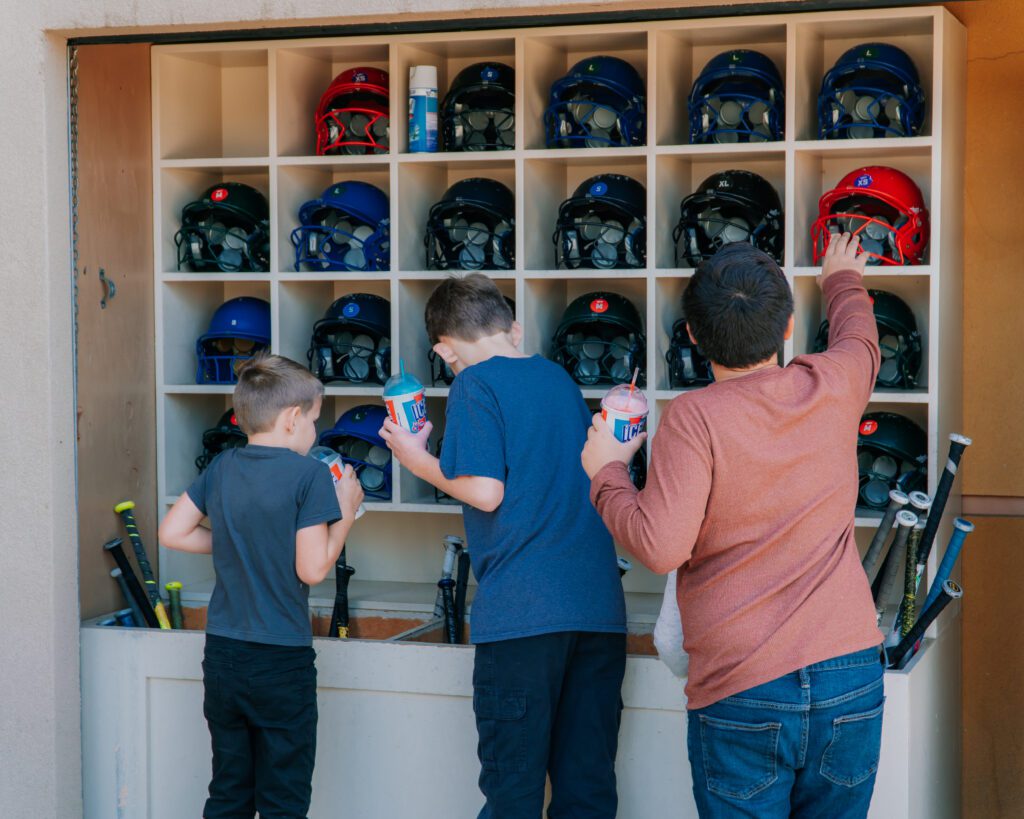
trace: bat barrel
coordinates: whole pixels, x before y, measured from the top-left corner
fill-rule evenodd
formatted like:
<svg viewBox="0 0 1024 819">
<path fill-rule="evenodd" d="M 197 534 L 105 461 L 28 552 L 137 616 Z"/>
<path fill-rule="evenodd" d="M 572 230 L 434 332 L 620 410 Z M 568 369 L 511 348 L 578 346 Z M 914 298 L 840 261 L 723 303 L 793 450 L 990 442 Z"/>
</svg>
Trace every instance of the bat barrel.
<svg viewBox="0 0 1024 819">
<path fill-rule="evenodd" d="M 924 607 L 925 609 L 938 597 L 945 582 L 950 576 L 962 549 L 966 538 L 975 528 L 973 523 L 961 518 L 955 518 L 953 524 L 954 528 L 950 541 L 925 600 Z"/>
<path fill-rule="evenodd" d="M 140 608 L 138 603 L 132 594 L 127 581 L 121 568 L 115 568 L 110 571 L 110 575 L 117 583 L 123 597 L 131 609 L 136 622 L 140 627 L 144 627 L 148 624 Z"/>
<path fill-rule="evenodd" d="M 889 494 L 890 502 L 878 526 L 863 560 L 862 565 L 870 582 L 885 542 L 891 530 L 897 514 L 909 501 L 908 495 L 898 490 L 891 490 Z"/>
<path fill-rule="evenodd" d="M 168 593 L 171 621 L 172 629 L 183 629 L 183 613 L 181 599 L 182 583 L 178 581 L 171 581 L 165 584 L 165 588 Z"/>
<path fill-rule="evenodd" d="M 928 558 L 933 547 L 938 528 L 964 451 L 972 442 L 970 438 L 957 433 L 953 433 L 949 435 L 950 445 L 947 462 L 940 478 L 933 501 L 931 514 L 924 532 L 922 536 L 921 557 L 918 562 L 923 564 L 927 563 Z"/>
<path fill-rule="evenodd" d="M 442 598 L 445 642 L 451 644 L 457 644 L 456 616 L 453 591 L 456 581 L 450 577 L 442 577 L 438 583 Z"/>
<path fill-rule="evenodd" d="M 930 625 L 950 602 L 963 596 L 963 590 L 958 584 L 951 580 L 947 580 L 937 598 L 923 612 L 921 616 L 907 635 L 903 637 L 899 644 L 887 652 L 887 663 L 889 668 L 902 669 L 912 656 L 912 649 Z"/>
<path fill-rule="evenodd" d="M 911 529 L 917 524 L 918 519 L 915 514 L 907 510 L 902 510 L 897 515 L 897 533 L 892 547 L 883 568 L 883 572 L 876 603 L 876 608 L 880 619 L 892 594 L 898 572 L 900 561 L 903 558 Z"/>
<path fill-rule="evenodd" d="M 103 545 L 103 549 L 111 555 L 120 570 L 132 596 L 135 600 L 142 613 L 144 623 L 149 627 L 156 628 L 160 625 L 155 613 L 132 568 L 123 549 L 123 541 L 119 538 L 114 538 Z"/>
</svg>

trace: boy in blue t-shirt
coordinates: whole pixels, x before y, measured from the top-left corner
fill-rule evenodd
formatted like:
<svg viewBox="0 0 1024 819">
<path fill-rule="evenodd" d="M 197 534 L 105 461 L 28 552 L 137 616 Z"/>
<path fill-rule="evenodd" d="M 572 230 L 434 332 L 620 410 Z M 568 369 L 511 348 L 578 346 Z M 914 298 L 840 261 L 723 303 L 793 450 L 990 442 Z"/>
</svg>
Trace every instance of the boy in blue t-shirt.
<svg viewBox="0 0 1024 819">
<path fill-rule="evenodd" d="M 239 369 L 233 410 L 249 444 L 220 453 L 177 501 L 160 526 L 159 537 L 165 547 L 193 553 L 212 553 L 216 582 L 208 607 L 204 661 L 204 712 L 212 739 L 213 773 L 203 817 L 218 817 L 305 817 L 310 804 L 317 726 L 316 675 L 308 602 L 309 586 L 321 582 L 340 554 L 364 492 L 349 465 L 335 487 L 327 465 L 306 455 L 316 440 L 315 424 L 321 409 L 323 385 L 304 367 L 282 356 L 257 356 Z M 206 515 L 213 531 L 199 525 Z"/>
<path fill-rule="evenodd" d="M 479 783 L 487 802 L 479 817 L 537 819 L 543 810 L 546 774 L 553 788 L 549 816 L 615 817 L 617 802 L 614 767 L 621 709 L 620 691 L 625 669 L 625 606 L 612 540 L 588 499 L 589 484 L 579 459 L 592 418 L 578 387 L 561 367 L 539 356 L 525 356 L 517 348 L 523 334 L 496 285 L 482 274 L 444 280 L 426 303 L 426 330 L 435 351 L 457 374 L 448 397 L 443 452 L 440 460 L 427 451 L 430 422 L 415 436 L 386 420 L 382 434 L 405 469 L 462 502 L 473 568 L 479 584 L 472 608 L 471 634 L 476 650 L 473 683 L 481 771 Z"/>
</svg>

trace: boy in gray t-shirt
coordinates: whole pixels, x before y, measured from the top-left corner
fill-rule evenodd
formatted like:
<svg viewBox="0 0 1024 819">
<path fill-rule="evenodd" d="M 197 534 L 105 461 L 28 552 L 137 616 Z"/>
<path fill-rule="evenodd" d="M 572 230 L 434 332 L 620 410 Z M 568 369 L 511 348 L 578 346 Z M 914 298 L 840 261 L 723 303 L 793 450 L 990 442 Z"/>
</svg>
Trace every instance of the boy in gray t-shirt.
<svg viewBox="0 0 1024 819">
<path fill-rule="evenodd" d="M 316 677 L 308 603 L 309 586 L 322 581 L 339 556 L 364 493 L 350 465 L 335 488 L 327 465 L 305 456 L 314 443 L 324 387 L 306 368 L 281 356 L 259 356 L 240 367 L 233 405 L 239 426 L 248 436 L 247 447 L 227 450 L 216 457 L 174 505 L 159 528 L 160 541 L 166 547 L 194 553 L 212 553 L 217 581 L 208 607 L 204 661 L 204 712 L 212 738 L 213 772 L 204 813 L 206 819 L 253 814 L 306 816 L 310 802 L 317 720 Z M 200 525 L 205 515 L 210 519 L 212 531 Z"/>
</svg>

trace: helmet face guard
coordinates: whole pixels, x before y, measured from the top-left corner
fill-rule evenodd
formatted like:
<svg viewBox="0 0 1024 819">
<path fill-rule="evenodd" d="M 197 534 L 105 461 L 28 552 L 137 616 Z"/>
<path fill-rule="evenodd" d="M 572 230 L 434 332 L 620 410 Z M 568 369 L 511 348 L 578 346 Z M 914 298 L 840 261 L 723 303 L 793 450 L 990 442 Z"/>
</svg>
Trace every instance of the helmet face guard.
<svg viewBox="0 0 1024 819">
<path fill-rule="evenodd" d="M 269 338 L 265 340 L 249 336 L 236 335 L 206 334 L 197 341 L 197 356 L 198 362 L 196 380 L 197 384 L 237 384 L 237 374 L 242 364 L 249 360 L 258 353 L 268 349 L 269 345 Z"/>
<path fill-rule="evenodd" d="M 330 434 L 321 435 L 320 443 L 338 453 L 344 463 L 352 466 L 367 497 L 383 500 L 392 500 L 392 454 L 383 442 L 369 441 L 359 436 Z"/>
<path fill-rule="evenodd" d="M 597 269 L 642 268 L 646 262 L 646 235 L 644 214 L 631 214 L 612 202 L 575 197 L 564 202 L 560 208 L 553 240 L 556 250 L 556 266 L 561 269 Z"/>
<path fill-rule="evenodd" d="M 673 232 L 676 266 L 695 267 L 712 256 L 725 245 L 736 242 L 747 242 L 764 251 L 780 264 L 784 236 L 781 210 L 762 212 L 752 203 L 725 197 L 706 194 L 693 194 L 681 202 L 681 217 Z"/>
<path fill-rule="evenodd" d="M 707 385 L 714 382 L 714 376 L 710 361 L 704 356 L 688 336 L 685 319 L 678 319 L 673 325 L 670 346 L 666 354 L 670 389 L 677 389 Z"/>
<path fill-rule="evenodd" d="M 577 323 L 557 333 L 551 359 L 565 368 L 577 383 L 586 386 L 629 383 L 636 368 L 640 366 L 641 372 L 637 382 L 638 386 L 644 387 L 645 343 L 643 335 L 627 331 L 615 324 L 604 322 Z"/>
<path fill-rule="evenodd" d="M 307 354 L 311 371 L 323 382 L 345 381 L 355 383 L 375 382 L 383 384 L 390 375 L 390 339 L 360 324 L 333 320 L 321 320 L 315 324 L 310 348 Z"/>
<path fill-rule="evenodd" d="M 304 264 L 307 270 L 346 271 L 385 271 L 389 269 L 390 250 L 389 233 L 386 224 L 382 230 L 333 209 L 325 209 L 319 216 L 320 224 L 303 226 L 292 231 L 291 240 L 295 248 L 295 269 L 299 271 Z"/>
<path fill-rule="evenodd" d="M 463 203 L 441 202 L 432 207 L 428 219 L 426 239 L 428 269 L 436 270 L 457 270 L 513 269 L 515 248 L 513 222 L 504 215 L 490 209 Z"/>
<path fill-rule="evenodd" d="M 270 264 L 270 241 L 267 201 L 259 191 L 242 183 L 228 182 L 208 188 L 200 198 L 187 204 L 182 210 L 181 225 L 174 237 L 177 254 L 177 268 L 184 266 L 194 272 L 267 272 Z"/>
<path fill-rule="evenodd" d="M 908 55 L 897 47 L 883 43 L 865 43 L 845 52 L 824 77 L 817 104 L 820 139 L 853 139 L 915 136 L 920 133 L 925 113 L 925 96 L 916 67 Z"/>
<path fill-rule="evenodd" d="M 889 451 L 862 445 L 857 449 L 859 486 L 858 503 L 859 507 L 882 511 L 888 506 L 890 490 L 897 489 L 906 493 L 922 489 L 926 486 L 927 477 L 923 464 L 916 461 L 898 457 Z"/>
<path fill-rule="evenodd" d="M 345 70 L 337 76 L 322 96 L 315 115 L 316 151 L 317 155 L 369 155 L 387 153 L 389 149 L 389 77 L 386 71 L 370 67 L 364 67 Z"/>
</svg>

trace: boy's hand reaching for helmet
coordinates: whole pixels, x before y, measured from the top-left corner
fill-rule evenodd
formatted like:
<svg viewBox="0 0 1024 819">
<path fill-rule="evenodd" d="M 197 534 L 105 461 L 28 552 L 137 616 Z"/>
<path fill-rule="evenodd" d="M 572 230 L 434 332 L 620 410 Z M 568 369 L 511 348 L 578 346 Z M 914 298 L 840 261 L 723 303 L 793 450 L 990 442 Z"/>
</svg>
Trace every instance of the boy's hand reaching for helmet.
<svg viewBox="0 0 1024 819">
<path fill-rule="evenodd" d="M 832 236 L 824 255 L 821 273 L 818 279 L 819 286 L 823 286 L 828 277 L 837 272 L 845 270 L 852 270 L 863 275 L 868 255 L 860 247 L 860 236 L 844 233 Z"/>
</svg>

